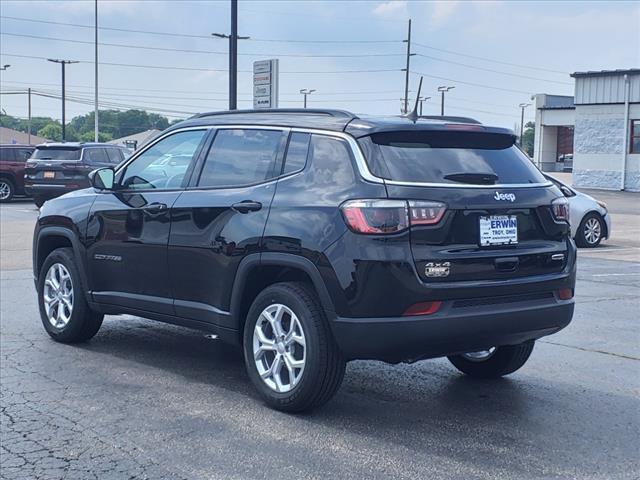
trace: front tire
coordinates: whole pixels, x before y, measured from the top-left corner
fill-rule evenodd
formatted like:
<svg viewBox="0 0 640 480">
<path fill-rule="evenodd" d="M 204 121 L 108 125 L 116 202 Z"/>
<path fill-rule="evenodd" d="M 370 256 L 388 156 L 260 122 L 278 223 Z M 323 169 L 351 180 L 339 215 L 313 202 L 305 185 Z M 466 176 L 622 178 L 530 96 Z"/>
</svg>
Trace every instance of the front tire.
<svg viewBox="0 0 640 480">
<path fill-rule="evenodd" d="M 311 410 L 324 404 L 335 394 L 343 379 L 345 368 L 345 362 L 333 338 L 325 315 L 313 290 L 304 283 L 285 282 L 272 285 L 263 290 L 255 299 L 248 313 L 244 331 L 244 356 L 249 377 L 263 399 L 270 407 L 287 412 L 298 412 Z"/>
<path fill-rule="evenodd" d="M 534 346 L 534 340 L 522 343 L 523 344 L 496 347 L 485 352 L 476 352 L 452 356 L 448 357 L 449 361 L 460 371 L 472 377 L 479 378 L 496 378 L 510 374 L 521 368 L 526 362 L 532 353 Z"/>
<path fill-rule="evenodd" d="M 93 337 L 100 329 L 103 319 L 103 315 L 95 312 L 90 309 L 86 301 L 84 288 L 81 282 L 79 272 L 75 264 L 73 250 L 69 248 L 60 248 L 55 250 L 45 259 L 38 278 L 38 297 L 40 314 L 43 325 L 48 334 L 56 341 L 64 343 L 72 343 L 86 341 Z"/>
<path fill-rule="evenodd" d="M 592 248 L 597 247 L 601 242 L 604 235 L 605 229 L 604 221 L 598 213 L 592 212 L 584 217 L 580 224 L 575 238 L 577 245 L 581 247 Z"/>
<path fill-rule="evenodd" d="M 0 178 L 0 203 L 3 203 L 11 201 L 15 193 L 15 187 L 12 181 L 6 178 Z"/>
</svg>

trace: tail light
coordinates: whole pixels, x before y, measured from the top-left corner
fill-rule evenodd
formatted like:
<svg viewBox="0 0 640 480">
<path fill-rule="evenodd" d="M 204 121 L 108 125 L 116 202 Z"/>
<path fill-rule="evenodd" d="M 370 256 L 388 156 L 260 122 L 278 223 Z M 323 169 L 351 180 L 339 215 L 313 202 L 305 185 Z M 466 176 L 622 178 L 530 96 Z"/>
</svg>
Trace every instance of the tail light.
<svg viewBox="0 0 640 480">
<path fill-rule="evenodd" d="M 434 225 L 440 221 L 446 210 L 446 205 L 436 202 L 412 201 L 380 199 L 372 199 L 368 200 L 353 200 L 345 202 L 341 208 L 346 223 L 351 230 L 357 233 L 370 234 L 388 234 L 401 232 L 413 225 Z"/>
<path fill-rule="evenodd" d="M 570 214 L 569 201 L 564 197 L 559 197 L 552 201 L 551 207 L 554 218 L 559 221 L 566 221 L 568 224 L 570 219 Z"/>
</svg>

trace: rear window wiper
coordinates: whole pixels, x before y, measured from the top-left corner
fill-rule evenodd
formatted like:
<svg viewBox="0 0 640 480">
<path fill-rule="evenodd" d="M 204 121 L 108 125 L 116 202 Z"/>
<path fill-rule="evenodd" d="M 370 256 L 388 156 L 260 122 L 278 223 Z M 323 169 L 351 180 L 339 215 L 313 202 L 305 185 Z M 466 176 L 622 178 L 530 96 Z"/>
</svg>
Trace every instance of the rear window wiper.
<svg viewBox="0 0 640 480">
<path fill-rule="evenodd" d="M 444 175 L 444 179 L 450 180 L 455 182 L 471 184 L 490 185 L 495 184 L 499 177 L 492 173 L 453 173 L 453 174 Z"/>
</svg>

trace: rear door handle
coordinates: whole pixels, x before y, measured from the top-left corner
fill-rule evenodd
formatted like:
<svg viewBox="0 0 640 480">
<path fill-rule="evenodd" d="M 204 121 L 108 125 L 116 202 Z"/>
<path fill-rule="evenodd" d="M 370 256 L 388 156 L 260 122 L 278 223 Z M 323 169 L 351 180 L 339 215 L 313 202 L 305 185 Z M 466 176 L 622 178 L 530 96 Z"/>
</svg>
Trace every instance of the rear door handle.
<svg viewBox="0 0 640 480">
<path fill-rule="evenodd" d="M 167 209 L 167 205 L 163 203 L 158 202 L 154 202 L 141 207 L 142 210 L 154 212 L 162 211 Z"/>
<path fill-rule="evenodd" d="M 252 211 L 258 211 L 262 208 L 262 204 L 259 202 L 248 200 L 232 204 L 231 208 L 236 211 L 240 213 L 248 213 Z"/>
</svg>

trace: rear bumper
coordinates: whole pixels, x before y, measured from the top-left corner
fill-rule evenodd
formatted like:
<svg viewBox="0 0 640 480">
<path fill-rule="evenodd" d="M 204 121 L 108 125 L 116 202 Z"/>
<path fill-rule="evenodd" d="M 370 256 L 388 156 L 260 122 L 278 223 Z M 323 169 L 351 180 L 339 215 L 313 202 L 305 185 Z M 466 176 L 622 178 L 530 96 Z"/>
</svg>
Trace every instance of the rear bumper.
<svg viewBox="0 0 640 480">
<path fill-rule="evenodd" d="M 377 359 L 393 363 L 438 357 L 454 354 L 487 349 L 494 346 L 513 345 L 555 333 L 569 324 L 572 318 L 574 307 L 573 300 L 560 300 L 550 292 L 549 297 L 502 304 L 458 306 L 453 302 L 446 302 L 437 314 L 423 316 L 386 318 L 338 318 L 333 321 L 333 333 L 340 348 L 348 359 Z"/>
<path fill-rule="evenodd" d="M 53 198 L 78 189 L 83 187 L 74 187 L 72 188 L 66 185 L 62 184 L 48 184 L 26 183 L 24 189 L 26 194 L 30 196 L 37 196 L 35 195 L 45 196 Z"/>
</svg>

